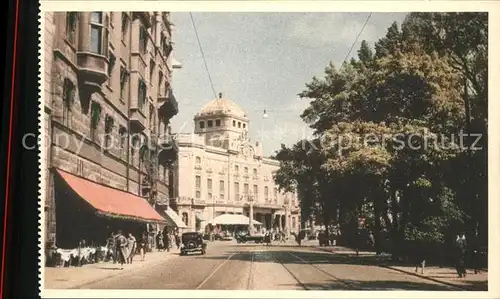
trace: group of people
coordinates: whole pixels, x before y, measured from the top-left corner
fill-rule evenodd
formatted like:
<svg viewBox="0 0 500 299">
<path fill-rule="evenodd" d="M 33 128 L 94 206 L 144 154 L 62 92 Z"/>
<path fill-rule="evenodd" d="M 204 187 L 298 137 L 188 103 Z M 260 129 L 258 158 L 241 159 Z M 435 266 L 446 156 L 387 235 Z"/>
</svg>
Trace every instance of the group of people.
<svg viewBox="0 0 500 299">
<path fill-rule="evenodd" d="M 138 253 L 140 253 L 141 261 L 145 261 L 145 255 L 147 248 L 147 234 L 144 232 L 138 242 L 133 234 L 129 232 L 128 236 L 124 234 L 121 230 L 118 230 L 116 234 L 112 232 L 107 241 L 106 247 L 108 248 L 108 252 L 105 260 L 111 260 L 115 263 L 119 263 L 123 266 L 125 264 L 132 264 L 134 256 Z"/>
<path fill-rule="evenodd" d="M 179 250 L 181 241 L 178 232 L 173 233 L 167 231 L 167 228 L 166 228 L 156 234 L 156 242 L 158 251 L 166 251 L 164 250 L 170 251 L 174 243 L 176 246 Z"/>
</svg>

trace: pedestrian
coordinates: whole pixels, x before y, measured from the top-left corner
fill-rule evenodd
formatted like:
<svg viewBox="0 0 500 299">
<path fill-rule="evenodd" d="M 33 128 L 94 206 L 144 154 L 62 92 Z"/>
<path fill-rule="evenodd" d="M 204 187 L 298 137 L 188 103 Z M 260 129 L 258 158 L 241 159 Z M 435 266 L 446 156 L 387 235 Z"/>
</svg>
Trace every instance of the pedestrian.
<svg viewBox="0 0 500 299">
<path fill-rule="evenodd" d="M 176 232 L 175 237 L 175 241 L 177 249 L 181 248 L 180 247 L 180 243 L 181 243 L 180 237 L 178 232 Z"/>
<path fill-rule="evenodd" d="M 144 262 L 145 260 L 145 254 L 147 249 L 148 243 L 148 237 L 146 233 L 147 232 L 144 232 L 139 240 L 138 244 L 138 248 L 141 258 L 141 262 Z"/>
<path fill-rule="evenodd" d="M 112 232 L 107 240 L 106 246 L 107 250 L 105 258 L 106 261 L 112 260 L 115 265 L 116 261 L 116 238 L 114 232 Z"/>
<path fill-rule="evenodd" d="M 123 270 L 123 265 L 128 262 L 127 261 L 127 257 L 129 254 L 127 249 L 128 243 L 128 242 L 127 238 L 123 235 L 121 230 L 119 230 L 116 238 L 118 250 L 117 255 L 119 261 Z"/>
<path fill-rule="evenodd" d="M 157 237 L 156 235 L 156 239 L 157 247 L 158 251 L 163 251 L 164 247 L 164 243 L 163 236 L 161 232 L 158 232 Z"/>
<path fill-rule="evenodd" d="M 136 239 L 132 234 L 133 233 L 129 233 L 128 240 L 128 252 L 129 254 L 127 258 L 128 258 L 128 263 L 131 264 L 132 264 L 133 258 L 136 252 L 137 248 Z"/>
<path fill-rule="evenodd" d="M 457 235 L 456 238 L 454 246 L 455 263 L 455 267 L 457 272 L 458 277 L 462 278 L 466 276 L 465 263 L 465 256 L 466 248 L 465 239 L 461 235 Z"/>
</svg>

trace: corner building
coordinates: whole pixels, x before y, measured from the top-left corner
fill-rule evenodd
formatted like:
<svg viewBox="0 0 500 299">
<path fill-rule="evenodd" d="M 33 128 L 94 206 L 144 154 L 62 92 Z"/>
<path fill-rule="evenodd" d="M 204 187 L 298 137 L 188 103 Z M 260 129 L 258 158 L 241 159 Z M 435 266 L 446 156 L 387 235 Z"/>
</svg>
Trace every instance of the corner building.
<svg viewBox="0 0 500 299">
<path fill-rule="evenodd" d="M 210 221 L 221 214 L 240 214 L 250 217 L 251 204 L 253 209 L 253 219 L 263 223 L 266 229 L 280 229 L 286 232 L 297 232 L 300 228 L 300 209 L 296 194 L 278 192 L 278 186 L 274 183 L 273 175 L 279 168 L 279 162 L 263 156 L 261 144 L 251 142 L 248 133 L 250 122 L 245 112 L 232 101 L 219 94 L 219 98 L 208 102 L 194 118 L 195 128 L 193 134 L 179 134 L 176 139 L 178 146 L 178 160 L 175 166 L 174 196 L 171 200 L 171 206 L 177 211 L 188 228 L 186 229 L 204 232 L 210 230 Z"/>
<path fill-rule="evenodd" d="M 169 143 L 170 120 L 178 113 L 178 105 L 171 86 L 171 77 L 175 68 L 179 68 L 172 56 L 172 26 L 169 12 L 47 12 L 45 16 L 44 41 L 45 45 L 44 62 L 44 109 L 46 162 L 47 168 L 44 210 L 45 214 L 45 235 L 46 247 L 75 248 L 82 238 L 89 244 L 102 244 L 111 231 L 119 229 L 139 235 L 145 228 L 146 224 L 162 219 L 147 200 L 153 192 L 157 202 L 168 202 L 172 189 L 168 178 L 176 156 L 175 147 L 159 147 Z M 141 157 L 142 147 L 154 153 L 155 191 L 148 182 L 151 170 Z"/>
</svg>

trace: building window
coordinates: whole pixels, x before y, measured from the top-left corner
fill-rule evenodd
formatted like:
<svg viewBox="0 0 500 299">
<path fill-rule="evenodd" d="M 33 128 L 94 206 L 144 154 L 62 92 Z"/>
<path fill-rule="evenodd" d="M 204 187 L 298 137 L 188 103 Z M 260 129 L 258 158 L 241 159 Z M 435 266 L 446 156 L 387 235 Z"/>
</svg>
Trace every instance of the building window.
<svg viewBox="0 0 500 299">
<path fill-rule="evenodd" d="M 258 199 L 258 185 L 253 185 L 253 195 L 256 200 Z"/>
<path fill-rule="evenodd" d="M 123 102 L 125 99 L 125 97 L 126 85 L 128 81 L 129 75 L 125 67 L 123 66 L 124 65 L 120 66 L 120 97 Z"/>
<path fill-rule="evenodd" d="M 188 224 L 188 215 L 185 211 L 183 214 L 182 212 L 182 220 L 187 227 Z"/>
<path fill-rule="evenodd" d="M 197 156 L 196 159 L 196 163 L 197 165 L 201 165 L 201 158 Z"/>
<path fill-rule="evenodd" d="M 234 188 L 235 196 L 235 200 L 237 201 L 241 200 L 239 192 L 239 184 L 238 182 L 234 182 Z"/>
<path fill-rule="evenodd" d="M 224 199 L 225 189 L 225 184 L 223 180 L 220 180 L 219 185 L 220 193 L 219 197 L 221 198 L 219 199 Z"/>
<path fill-rule="evenodd" d="M 207 188 L 208 190 L 212 190 L 212 179 L 208 178 L 210 179 L 207 179 Z"/>
<path fill-rule="evenodd" d="M 147 87 L 144 81 L 145 80 L 139 79 L 138 90 L 138 107 L 141 111 L 142 110 L 146 102 L 147 92 Z"/>
<path fill-rule="evenodd" d="M 247 175 L 248 175 L 248 167 L 244 167 L 244 174 Z"/>
<path fill-rule="evenodd" d="M 276 188 L 274 188 L 274 202 L 277 202 L 278 194 L 278 189 Z"/>
<path fill-rule="evenodd" d="M 244 194 L 246 197 L 249 193 L 249 186 L 246 182 L 244 185 Z"/>
<path fill-rule="evenodd" d="M 204 129 L 205 127 L 205 122 L 204 121 L 200 121 L 199 126 L 200 124 L 200 129 Z"/>
<path fill-rule="evenodd" d="M 237 121 L 233 120 L 233 127 L 236 127 L 236 122 Z"/>
<path fill-rule="evenodd" d="M 75 87 L 71 80 L 66 78 L 65 80 L 64 78 L 63 89 L 63 115 L 62 120 L 64 125 L 71 128 L 72 107 L 74 101 L 75 93 Z"/>
<path fill-rule="evenodd" d="M 78 13 L 76 12 L 68 12 L 66 16 L 66 38 L 70 43 L 74 45 L 76 40 L 76 34 L 78 19 Z"/>
<path fill-rule="evenodd" d="M 201 191 L 198 190 L 198 192 L 197 190 L 195 195 L 197 199 L 200 199 L 201 197 Z"/>
<path fill-rule="evenodd" d="M 265 186 L 264 189 L 264 195 L 265 201 L 269 201 L 269 190 L 268 186 Z"/>
<path fill-rule="evenodd" d="M 116 61 L 116 58 L 114 54 L 110 52 L 109 56 L 108 73 L 108 84 L 111 88 L 111 86 L 112 80 L 111 82 L 112 75 Z"/>
<path fill-rule="evenodd" d="M 212 200 L 213 198 L 212 192 L 208 192 L 207 197 L 208 200 Z"/>
<path fill-rule="evenodd" d="M 201 176 L 196 176 L 195 179 L 195 183 L 196 189 L 201 189 Z"/>
<path fill-rule="evenodd" d="M 241 128 L 241 122 L 238 122 L 238 128 Z"/>
<path fill-rule="evenodd" d="M 114 124 L 114 120 L 110 115 L 106 115 L 105 120 L 105 134 L 104 139 L 105 137 L 104 144 L 105 150 L 108 150 L 109 144 L 111 138 L 110 134 L 111 135 L 113 128 Z"/>
<path fill-rule="evenodd" d="M 209 128 L 213 127 L 213 121 L 212 120 L 208 120 L 207 125 L 208 125 L 208 129 Z"/>
<path fill-rule="evenodd" d="M 294 229 L 295 231 L 296 227 L 296 218 L 294 217 L 292 217 L 292 229 Z"/>
<path fill-rule="evenodd" d="M 155 63 L 153 59 L 150 60 L 149 72 L 150 70 L 149 76 L 149 80 L 150 84 L 153 84 L 155 65 Z"/>
<path fill-rule="evenodd" d="M 147 30 L 144 25 L 141 24 L 140 29 L 139 43 L 140 51 L 141 54 L 145 54 L 147 52 L 147 48 L 148 34 Z"/>
<path fill-rule="evenodd" d="M 243 124 L 243 128 L 246 128 L 246 124 L 244 122 Z"/>
<path fill-rule="evenodd" d="M 163 79 L 163 74 L 160 70 L 159 73 L 158 88 L 158 97 L 162 95 L 161 90 L 162 83 Z"/>
<path fill-rule="evenodd" d="M 90 23 L 91 29 L 90 37 L 91 35 L 91 46 L 90 48 L 91 52 L 105 56 L 107 56 L 108 42 L 107 32 L 107 28 L 109 20 L 107 14 L 105 17 L 105 22 L 104 20 L 102 12 L 91 12 L 91 19 Z"/>
<path fill-rule="evenodd" d="M 257 169 L 254 168 L 253 171 L 253 176 L 256 177 L 257 177 L 258 173 L 257 174 Z"/>
<path fill-rule="evenodd" d="M 122 16 L 121 30 L 122 36 L 121 38 L 124 43 L 126 42 L 126 38 L 128 30 L 129 22 L 128 16 L 126 13 L 122 12 L 121 16 Z"/>
<path fill-rule="evenodd" d="M 239 172 L 239 166 L 237 165 L 235 165 L 234 169 L 236 174 L 240 173 Z"/>
<path fill-rule="evenodd" d="M 127 141 L 126 130 L 126 128 L 122 126 L 121 126 L 119 130 L 120 142 L 120 155 L 122 158 L 125 152 L 125 145 Z"/>
<path fill-rule="evenodd" d="M 217 119 L 215 122 L 215 126 L 218 127 L 222 126 L 221 125 L 221 120 Z"/>
<path fill-rule="evenodd" d="M 96 141 L 97 134 L 99 121 L 100 121 L 101 107 L 97 102 L 92 102 L 91 109 L 91 119 L 90 134 L 91 140 Z"/>
</svg>

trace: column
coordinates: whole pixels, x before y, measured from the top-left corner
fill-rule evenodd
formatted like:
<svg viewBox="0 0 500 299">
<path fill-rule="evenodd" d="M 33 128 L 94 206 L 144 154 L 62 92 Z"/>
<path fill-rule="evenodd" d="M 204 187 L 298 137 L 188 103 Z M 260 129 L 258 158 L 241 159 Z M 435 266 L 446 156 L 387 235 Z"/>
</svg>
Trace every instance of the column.
<svg viewBox="0 0 500 299">
<path fill-rule="evenodd" d="M 289 236 L 290 232 L 290 217 L 288 208 L 285 208 L 285 232 L 287 237 Z"/>
<path fill-rule="evenodd" d="M 282 221 L 283 223 L 282 219 L 283 215 L 278 215 L 279 223 L 279 230 L 282 231 L 283 229 L 283 227 L 282 223 L 283 225 Z"/>
</svg>

